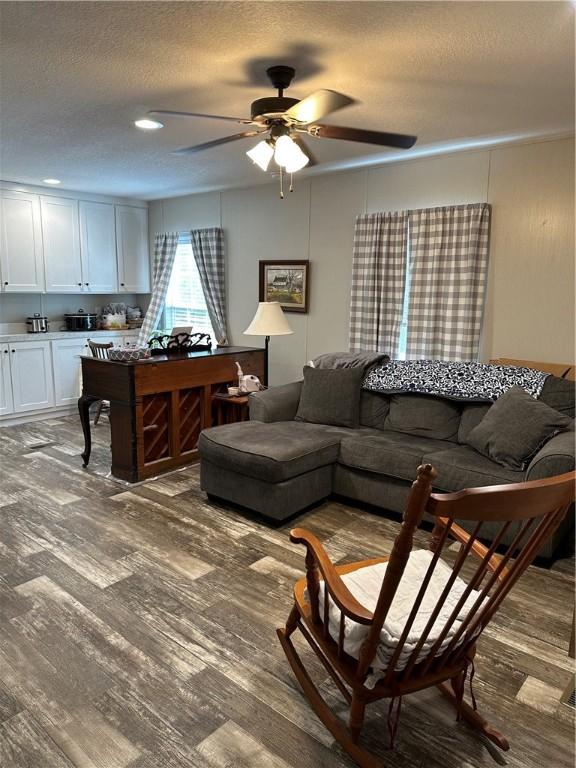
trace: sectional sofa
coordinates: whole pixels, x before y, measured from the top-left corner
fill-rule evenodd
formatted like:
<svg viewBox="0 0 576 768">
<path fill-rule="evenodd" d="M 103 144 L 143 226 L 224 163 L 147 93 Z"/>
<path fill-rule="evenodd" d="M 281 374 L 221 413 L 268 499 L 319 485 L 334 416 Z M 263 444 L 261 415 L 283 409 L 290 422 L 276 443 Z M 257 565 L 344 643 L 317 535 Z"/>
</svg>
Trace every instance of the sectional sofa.
<svg viewBox="0 0 576 768">
<path fill-rule="evenodd" d="M 249 508 L 271 520 L 283 521 L 333 493 L 401 514 L 418 465 L 430 462 L 437 470 L 436 490 L 449 492 L 471 487 L 519 482 L 564 473 L 575 468 L 574 430 L 570 429 L 554 436 L 534 455 L 525 471 L 512 470 L 485 457 L 466 444 L 467 436 L 492 406 L 488 403 L 463 403 L 431 396 L 407 394 L 385 395 L 361 390 L 359 427 L 346 428 L 295 420 L 303 382 L 295 382 L 252 395 L 250 399 L 250 421 L 207 429 L 200 436 L 201 486 L 208 494 Z M 539 399 L 556 410 L 574 419 L 574 383 L 551 375 L 546 381 Z M 551 556 L 560 543 L 571 539 L 571 520 L 566 520 L 542 555 Z"/>
</svg>

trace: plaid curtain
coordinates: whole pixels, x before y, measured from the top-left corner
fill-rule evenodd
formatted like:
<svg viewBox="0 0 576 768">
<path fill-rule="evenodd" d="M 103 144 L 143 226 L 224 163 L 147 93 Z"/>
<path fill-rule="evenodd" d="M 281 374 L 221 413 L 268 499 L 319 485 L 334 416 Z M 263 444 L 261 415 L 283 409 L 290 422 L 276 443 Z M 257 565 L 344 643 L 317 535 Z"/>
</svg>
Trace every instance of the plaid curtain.
<svg viewBox="0 0 576 768">
<path fill-rule="evenodd" d="M 145 346 L 156 327 L 164 306 L 173 266 L 179 237 L 178 233 L 155 234 L 152 293 L 149 306 L 142 326 L 139 333 L 138 340 L 139 345 Z"/>
<path fill-rule="evenodd" d="M 408 316 L 407 359 L 423 358 L 460 361 L 477 359 L 484 305 L 489 245 L 490 205 L 485 203 L 409 211 L 410 267 L 411 279 Z"/>
<path fill-rule="evenodd" d="M 226 300 L 225 283 L 225 264 L 223 231 L 219 228 L 190 230 L 192 249 L 199 273 L 209 315 L 212 327 L 215 333 L 217 344 L 227 344 Z"/>
<path fill-rule="evenodd" d="M 404 294 L 408 220 L 408 211 L 359 215 L 356 220 L 354 239 L 351 299 L 350 330 L 350 351 L 375 351 L 387 353 L 393 358 L 397 355 Z"/>
</svg>

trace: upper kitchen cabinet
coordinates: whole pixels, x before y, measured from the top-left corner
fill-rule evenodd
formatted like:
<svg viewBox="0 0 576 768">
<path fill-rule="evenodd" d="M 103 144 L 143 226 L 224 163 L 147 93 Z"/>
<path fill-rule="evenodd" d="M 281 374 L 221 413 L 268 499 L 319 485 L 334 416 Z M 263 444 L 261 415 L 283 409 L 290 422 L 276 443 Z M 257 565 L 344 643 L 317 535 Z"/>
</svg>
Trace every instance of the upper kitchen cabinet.
<svg viewBox="0 0 576 768">
<path fill-rule="evenodd" d="M 0 193 L 0 265 L 2 290 L 8 292 L 43 292 L 45 288 L 44 276 L 41 216 L 39 200 L 37 195 L 22 192 L 5 190 Z"/>
<path fill-rule="evenodd" d="M 117 247 L 119 292 L 136 293 L 148 293 L 150 289 L 150 269 L 148 245 L 148 234 L 147 209 L 143 208 L 123 205 L 116 205 L 116 241 Z"/>
<path fill-rule="evenodd" d="M 80 243 L 82 283 L 82 292 L 101 293 L 116 293 L 118 289 L 118 270 L 116 254 L 115 214 L 114 204 L 97 202 L 79 201 Z"/>
<path fill-rule="evenodd" d="M 46 291 L 56 293 L 79 293 L 82 289 L 82 274 L 79 229 L 78 200 L 47 196 L 41 196 L 40 201 L 41 208 L 46 284 Z"/>
</svg>

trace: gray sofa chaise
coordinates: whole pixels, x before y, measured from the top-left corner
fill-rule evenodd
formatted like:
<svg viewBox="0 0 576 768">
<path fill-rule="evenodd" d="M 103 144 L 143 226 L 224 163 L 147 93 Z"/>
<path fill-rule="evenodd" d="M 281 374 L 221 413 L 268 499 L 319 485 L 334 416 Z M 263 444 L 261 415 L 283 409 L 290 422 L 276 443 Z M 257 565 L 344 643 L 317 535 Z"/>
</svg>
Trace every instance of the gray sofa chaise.
<svg viewBox="0 0 576 768">
<path fill-rule="evenodd" d="M 548 441 L 534 456 L 525 472 L 509 469 L 480 454 L 464 443 L 469 433 L 481 420 L 491 406 L 487 403 L 463 403 L 432 396 L 408 394 L 388 395 L 361 391 L 359 427 L 352 429 L 295 420 L 303 382 L 295 382 L 251 395 L 250 400 L 250 421 L 207 429 L 200 435 L 201 486 L 208 494 L 249 508 L 272 520 L 281 521 L 334 493 L 398 513 L 403 512 L 410 486 L 421 463 L 431 463 L 438 472 L 436 487 L 438 491 L 450 492 L 470 487 L 512 483 L 560 474 L 575 469 L 574 430 L 562 432 Z M 554 409 L 574 419 L 574 383 L 550 375 L 539 398 Z M 549 557 L 573 528 L 567 519 L 542 555 Z"/>
</svg>

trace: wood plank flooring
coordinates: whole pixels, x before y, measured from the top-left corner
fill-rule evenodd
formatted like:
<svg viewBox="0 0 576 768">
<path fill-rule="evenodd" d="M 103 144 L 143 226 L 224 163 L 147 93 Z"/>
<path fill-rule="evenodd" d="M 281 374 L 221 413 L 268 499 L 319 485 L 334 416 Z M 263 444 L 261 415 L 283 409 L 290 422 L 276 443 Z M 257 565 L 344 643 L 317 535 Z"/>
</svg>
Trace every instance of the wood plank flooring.
<svg viewBox="0 0 576 768">
<path fill-rule="evenodd" d="M 80 467 L 81 431 L 76 417 L 0 429 L 0 767 L 10 768 L 350 768 L 351 764 L 309 709 L 290 672 L 273 630 L 285 622 L 291 603 L 291 585 L 303 571 L 303 552 L 288 542 L 289 525 L 276 529 L 234 510 L 208 503 L 200 490 L 197 466 L 131 488 L 107 478 L 109 433 L 106 418 L 93 431 L 95 446 L 89 471 Z M 479 643 L 475 677 L 478 705 L 510 739 L 512 749 L 504 758 L 514 768 L 567 768 L 573 765 L 573 708 L 559 701 L 573 674 L 573 663 L 567 656 L 574 583 L 570 560 L 550 571 L 531 567 Z M 463 723 L 456 724 L 449 705 L 434 690 L 406 698 L 395 752 L 387 750 L 384 703 L 369 711 L 365 740 L 391 768 L 455 766 L 469 768 L 494 765 L 493 752 Z M 389 552 L 398 523 L 333 500 L 305 513 L 297 521 L 318 533 L 334 559 L 343 562 Z M 323 670 L 301 646 L 315 677 L 330 698 L 339 701 Z"/>
</svg>

